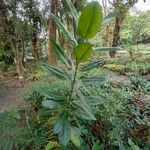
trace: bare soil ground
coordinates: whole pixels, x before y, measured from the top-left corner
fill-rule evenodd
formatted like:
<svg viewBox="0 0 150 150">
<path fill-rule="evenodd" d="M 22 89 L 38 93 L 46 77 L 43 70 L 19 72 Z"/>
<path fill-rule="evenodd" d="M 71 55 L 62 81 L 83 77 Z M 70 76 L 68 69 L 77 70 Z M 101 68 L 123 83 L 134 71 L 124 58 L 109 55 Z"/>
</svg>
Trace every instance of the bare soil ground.
<svg viewBox="0 0 150 150">
<path fill-rule="evenodd" d="M 25 82 L 21 82 L 15 78 L 6 78 L 8 79 L 4 79 L 0 81 L 0 113 L 6 111 L 8 111 L 12 109 L 19 108 L 17 107 L 21 108 L 26 106 L 26 104 L 24 100 L 24 95 L 29 89 L 29 87 L 30 83 Z"/>
</svg>

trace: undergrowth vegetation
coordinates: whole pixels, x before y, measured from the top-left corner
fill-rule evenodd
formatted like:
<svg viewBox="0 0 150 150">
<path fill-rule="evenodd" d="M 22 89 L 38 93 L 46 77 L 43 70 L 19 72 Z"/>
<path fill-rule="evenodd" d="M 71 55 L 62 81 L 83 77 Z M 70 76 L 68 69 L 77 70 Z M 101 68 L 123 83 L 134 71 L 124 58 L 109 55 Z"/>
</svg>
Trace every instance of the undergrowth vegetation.
<svg viewBox="0 0 150 150">
<path fill-rule="evenodd" d="M 136 50 L 131 54 L 129 53 L 123 54 L 115 58 L 108 61 L 107 64 L 103 65 L 105 66 L 103 67 L 113 71 L 118 72 L 122 74 L 130 73 L 130 72 L 132 73 L 133 72 L 140 75 L 145 75 L 150 74 L 150 58 L 149 60 L 150 55 L 149 53 L 145 54 L 144 54 L 140 52 L 139 51 L 138 47 L 136 47 Z M 145 45 L 141 51 L 143 50 L 144 52 L 145 48 L 144 50 Z M 149 45 L 147 45 L 147 48 L 149 48 Z M 130 50 L 130 46 L 128 49 Z M 149 52 L 148 50 L 147 52 Z"/>
<path fill-rule="evenodd" d="M 92 107 L 93 112 L 97 120 L 93 121 L 80 121 L 79 131 L 80 133 L 82 144 L 80 149 L 84 150 L 89 149 L 126 149 L 140 149 L 149 150 L 149 120 L 150 104 L 148 100 L 145 104 L 141 98 L 142 93 L 136 88 L 131 87 L 126 85 L 121 85 L 119 86 L 114 83 L 108 83 L 101 86 L 92 85 L 87 86 L 87 90 L 82 94 L 87 97 L 88 93 L 89 90 L 96 99 L 87 100 L 88 104 Z M 60 109 L 50 110 L 52 109 L 43 108 L 41 104 L 44 96 L 50 93 L 55 95 L 61 88 L 61 92 L 64 93 L 70 88 L 68 83 L 65 81 L 58 80 L 54 83 L 48 83 L 46 79 L 42 84 L 36 84 L 31 87 L 31 92 L 26 95 L 26 100 L 30 105 L 27 110 L 21 110 L 17 112 L 5 113 L 1 115 L 1 140 L 6 140 L 9 145 L 10 146 L 15 148 L 20 147 L 23 149 L 29 148 L 30 149 L 78 149 L 72 144 L 70 142 L 66 148 L 61 145 L 58 140 L 53 130 L 53 126 L 57 118 L 57 114 L 60 113 Z M 128 90 L 128 88 L 132 88 L 133 90 Z"/>
<path fill-rule="evenodd" d="M 149 140 L 150 110 L 149 94 L 150 92 L 150 82 L 146 79 L 142 78 L 141 75 L 146 75 L 150 73 L 150 62 L 147 56 L 143 55 L 139 52 L 135 54 L 134 50 L 129 51 L 128 56 L 120 57 L 106 61 L 101 58 L 96 59 L 96 53 L 104 51 L 116 51 L 122 49 L 118 47 L 97 47 L 91 43 L 91 39 L 97 34 L 103 22 L 108 23 L 109 19 L 102 19 L 102 10 L 100 4 L 94 1 L 86 5 L 79 17 L 78 13 L 71 2 L 67 0 L 68 5 L 76 23 L 77 34 L 74 37 L 65 27 L 57 16 L 52 13 L 50 15 L 66 38 L 71 45 L 71 56 L 67 55 L 65 50 L 63 50 L 59 44 L 51 39 L 52 44 L 56 54 L 57 58 L 60 62 L 57 66 L 51 66 L 45 63 L 41 62 L 41 68 L 36 69 L 33 65 L 30 71 L 31 75 L 27 76 L 27 80 L 39 80 L 31 86 L 29 92 L 25 95 L 25 99 L 28 105 L 25 109 L 19 110 L 14 110 L 11 112 L 7 112 L 0 114 L 0 150 L 20 150 L 75 150 L 149 150 L 150 146 Z M 128 82 L 121 84 L 115 81 L 110 81 L 107 75 L 109 75 L 109 69 L 127 75 Z M 148 98 L 143 101 L 143 96 L 148 97 Z M 90 20 L 86 16 L 90 16 Z M 93 13 L 91 14 L 91 9 Z"/>
</svg>

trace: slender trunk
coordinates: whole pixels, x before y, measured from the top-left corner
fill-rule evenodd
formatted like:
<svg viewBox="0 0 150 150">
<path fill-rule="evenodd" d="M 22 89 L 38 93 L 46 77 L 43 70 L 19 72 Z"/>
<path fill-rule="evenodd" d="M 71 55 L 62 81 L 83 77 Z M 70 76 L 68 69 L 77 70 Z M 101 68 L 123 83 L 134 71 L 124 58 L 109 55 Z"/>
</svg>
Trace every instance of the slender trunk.
<svg viewBox="0 0 150 150">
<path fill-rule="evenodd" d="M 38 62 L 39 58 L 38 50 L 37 45 L 37 40 L 35 36 L 34 39 L 33 37 L 31 42 L 32 44 L 32 48 L 33 56 L 35 60 L 36 64 Z"/>
<path fill-rule="evenodd" d="M 24 69 L 22 61 L 22 53 L 18 51 L 18 45 L 16 40 L 14 43 L 14 39 L 12 43 L 12 44 L 14 52 L 15 58 L 16 69 L 19 77 L 19 79 L 23 79 L 24 77 Z"/>
<path fill-rule="evenodd" d="M 24 41 L 22 39 L 21 43 L 22 49 L 22 63 L 24 67 L 25 65 L 25 50 Z"/>
<path fill-rule="evenodd" d="M 56 64 L 56 59 L 55 52 L 54 51 L 51 43 L 51 39 L 54 39 L 52 40 L 56 41 L 56 25 L 54 21 L 50 16 L 49 19 L 49 37 L 48 52 L 48 64 L 52 65 Z M 57 4 L 56 0 L 51 0 L 51 5 L 50 3 L 51 7 L 50 5 L 50 11 L 55 14 L 56 14 L 56 10 Z"/>
<path fill-rule="evenodd" d="M 33 56 L 36 62 L 38 61 L 39 57 L 37 49 L 37 46 L 35 42 L 33 40 L 32 42 L 32 46 L 33 52 Z"/>
<path fill-rule="evenodd" d="M 104 45 L 105 47 L 109 47 L 109 32 L 110 24 L 108 24 L 107 26 L 106 24 L 105 30 L 104 41 Z M 102 4 L 104 9 L 103 8 L 104 12 L 104 17 L 106 17 L 108 13 L 107 10 L 107 4 L 106 0 L 102 0 Z M 109 58 L 110 58 L 109 51 L 106 51 L 106 57 Z"/>
<path fill-rule="evenodd" d="M 20 53 L 18 49 L 19 47 L 17 37 L 17 36 L 14 29 L 15 29 L 15 26 L 11 24 L 9 20 L 7 18 L 7 8 L 3 0 L 1 0 L 0 7 L 0 27 L 1 25 L 4 29 L 6 38 L 7 38 L 9 42 L 7 43 L 10 43 L 10 47 L 12 48 L 14 56 L 15 56 L 16 68 L 17 72 L 19 76 L 19 79 L 22 79 L 24 74 L 24 68 L 22 62 L 22 56 L 21 51 Z M 16 11 L 14 11 L 13 15 L 15 15 L 12 17 L 16 18 Z"/>
<path fill-rule="evenodd" d="M 120 36 L 120 32 L 121 26 L 123 19 L 118 17 L 116 17 L 115 26 L 113 38 L 112 47 L 117 47 L 119 44 Z M 115 57 L 116 53 L 116 51 L 112 51 L 114 52 L 109 52 L 111 58 Z"/>
<path fill-rule="evenodd" d="M 109 34 L 110 24 L 106 25 L 106 27 L 105 39 L 104 43 L 106 47 L 107 47 L 111 46 L 109 44 Z M 106 57 L 109 58 L 110 58 L 109 52 L 107 50 L 106 52 Z"/>
<path fill-rule="evenodd" d="M 63 33 L 59 31 L 61 30 L 58 29 L 59 38 L 59 42 L 60 42 L 62 48 L 64 48 L 65 43 L 65 39 Z M 58 16 L 60 19 L 62 23 L 63 21 L 62 15 L 58 15 Z M 58 12 L 57 11 L 57 13 L 58 13 Z"/>
</svg>

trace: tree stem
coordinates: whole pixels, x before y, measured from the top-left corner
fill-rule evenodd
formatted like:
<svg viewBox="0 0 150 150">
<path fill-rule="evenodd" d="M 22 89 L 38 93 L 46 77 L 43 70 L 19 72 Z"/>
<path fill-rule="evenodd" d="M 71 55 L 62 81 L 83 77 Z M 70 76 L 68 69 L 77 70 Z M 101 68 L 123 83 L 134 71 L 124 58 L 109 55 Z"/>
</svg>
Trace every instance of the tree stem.
<svg viewBox="0 0 150 150">
<path fill-rule="evenodd" d="M 72 96 L 73 94 L 76 81 L 76 77 L 78 68 L 78 62 L 76 61 L 75 71 L 74 74 L 71 87 L 70 97 L 69 100 L 71 101 L 72 100 Z"/>
</svg>

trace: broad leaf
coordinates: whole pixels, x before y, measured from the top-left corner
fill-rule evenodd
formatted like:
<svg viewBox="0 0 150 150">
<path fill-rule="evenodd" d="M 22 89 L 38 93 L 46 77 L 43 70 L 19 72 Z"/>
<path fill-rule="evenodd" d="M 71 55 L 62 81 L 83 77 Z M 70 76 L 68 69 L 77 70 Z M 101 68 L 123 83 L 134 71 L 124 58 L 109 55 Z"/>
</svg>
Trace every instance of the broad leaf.
<svg viewBox="0 0 150 150">
<path fill-rule="evenodd" d="M 58 135 L 59 140 L 64 146 L 68 146 L 66 145 L 68 144 L 70 140 L 71 128 L 70 122 L 67 120 L 66 120 L 63 127 L 61 131 Z"/>
<path fill-rule="evenodd" d="M 94 52 L 103 51 L 115 51 L 122 50 L 122 48 L 118 47 L 95 47 L 94 50 Z"/>
<path fill-rule="evenodd" d="M 79 132 L 78 128 L 74 127 L 71 127 L 71 141 L 76 147 L 80 147 L 81 144 L 80 139 Z"/>
<path fill-rule="evenodd" d="M 79 62 L 83 62 L 88 60 L 92 54 L 92 45 L 87 43 L 80 43 L 79 45 L 74 48 L 73 52 L 76 58 Z"/>
<path fill-rule="evenodd" d="M 70 76 L 66 73 L 55 67 L 47 65 L 48 64 L 42 63 L 41 66 L 46 73 L 51 73 L 58 78 L 63 79 L 68 79 L 69 77 Z"/>
<path fill-rule="evenodd" d="M 63 61 L 68 67 L 71 67 L 73 64 L 70 58 L 65 54 L 64 50 L 62 50 L 62 48 L 53 40 L 52 39 L 52 43 L 56 54 L 59 60 Z"/>
<path fill-rule="evenodd" d="M 81 71 L 89 71 L 90 70 L 98 67 L 104 65 L 105 61 L 104 63 L 104 60 L 99 60 L 85 65 L 81 68 Z"/>
<path fill-rule="evenodd" d="M 50 13 L 51 18 L 53 18 L 53 19 L 56 23 L 58 27 L 63 33 L 69 42 L 73 44 L 73 45 L 77 45 L 77 43 L 74 37 L 73 36 L 65 27 L 61 22 L 57 16 L 56 16 L 52 13 Z"/>
<path fill-rule="evenodd" d="M 58 133 L 62 131 L 66 121 L 67 121 L 68 117 L 68 112 L 66 111 L 64 111 L 60 113 L 54 125 L 54 132 L 57 133 Z"/>
<path fill-rule="evenodd" d="M 83 83 L 93 85 L 101 85 L 105 83 L 106 82 L 105 78 L 101 77 L 94 76 L 92 77 L 80 77 L 80 81 L 81 79 Z"/>
<path fill-rule="evenodd" d="M 88 4 L 87 5 L 83 10 L 79 19 L 78 28 L 78 33 L 81 37 L 85 39 L 89 39 L 95 36 L 99 30 L 101 26 L 102 22 L 102 9 L 99 3 L 95 1 L 93 2 L 92 2 Z"/>
<path fill-rule="evenodd" d="M 47 100 L 47 99 L 43 101 L 42 102 L 42 106 L 46 108 L 53 109 L 57 107 L 58 105 L 58 103 L 52 100 Z"/>
<path fill-rule="evenodd" d="M 71 12 L 73 17 L 74 17 L 74 18 L 77 23 L 78 19 L 78 16 L 79 18 L 78 13 L 71 0 L 66 0 L 66 1 Z"/>
<path fill-rule="evenodd" d="M 116 12 L 112 12 L 110 13 L 103 19 L 102 24 L 102 25 L 106 25 L 112 21 L 115 20 L 115 19 L 117 15 L 117 13 Z"/>
</svg>

